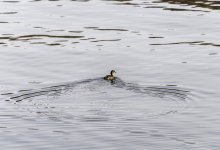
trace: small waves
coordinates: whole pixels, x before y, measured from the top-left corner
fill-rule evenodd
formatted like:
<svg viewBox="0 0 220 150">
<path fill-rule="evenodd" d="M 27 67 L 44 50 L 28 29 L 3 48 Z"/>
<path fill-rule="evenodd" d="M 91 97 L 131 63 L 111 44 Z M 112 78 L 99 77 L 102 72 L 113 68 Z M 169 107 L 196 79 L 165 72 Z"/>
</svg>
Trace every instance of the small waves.
<svg viewBox="0 0 220 150">
<path fill-rule="evenodd" d="M 162 98 L 168 96 L 176 98 L 180 100 L 185 100 L 190 92 L 190 91 L 186 89 L 179 88 L 176 86 L 140 86 L 137 84 L 131 83 L 127 83 L 122 80 L 118 78 L 117 78 L 115 82 L 113 83 L 111 83 L 113 87 L 119 88 L 134 92 L 135 93 L 142 94 L 146 94 L 148 95 Z M 17 102 L 34 97 L 44 95 L 51 93 L 57 92 L 61 92 L 62 93 L 63 91 L 74 90 L 75 87 L 86 84 L 91 84 L 91 85 L 95 83 L 95 84 L 102 83 L 103 89 L 106 83 L 104 83 L 102 78 L 98 78 L 96 79 L 90 79 L 77 82 L 68 83 L 64 84 L 57 85 L 46 87 L 42 87 L 44 88 L 34 90 L 22 91 L 21 93 L 15 94 L 9 98 L 14 100 Z M 1 94 L 4 95 L 8 95 L 6 92 L 5 94 Z"/>
<path fill-rule="evenodd" d="M 175 86 L 141 86 L 137 84 L 125 82 L 119 78 L 116 78 L 115 82 L 110 82 L 106 81 L 102 78 L 97 78 L 93 79 L 90 79 L 62 84 L 48 86 L 37 89 L 21 90 L 16 93 L 3 93 L 2 95 L 10 97 L 6 101 L 12 102 L 21 109 L 36 115 L 38 115 L 50 118 L 56 118 L 59 120 L 66 120 L 66 118 L 72 118 L 68 121 L 73 121 L 72 119 L 82 121 L 109 121 L 116 118 L 120 120 L 131 120 L 139 118 L 145 119 L 150 118 L 156 118 L 178 113 L 179 113 L 189 107 L 192 96 L 189 90 Z"/>
<path fill-rule="evenodd" d="M 200 45 L 209 46 L 220 47 L 220 44 L 207 42 L 203 41 L 194 41 L 190 42 L 180 42 L 166 43 L 153 43 L 149 45 L 179 45 L 183 44 L 190 45 Z"/>
</svg>

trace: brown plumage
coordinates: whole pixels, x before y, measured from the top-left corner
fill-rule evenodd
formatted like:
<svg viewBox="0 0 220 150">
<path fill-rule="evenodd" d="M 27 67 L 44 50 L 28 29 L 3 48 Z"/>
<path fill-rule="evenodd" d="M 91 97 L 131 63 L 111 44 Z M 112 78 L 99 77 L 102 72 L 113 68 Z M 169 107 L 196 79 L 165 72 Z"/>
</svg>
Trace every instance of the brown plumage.
<svg viewBox="0 0 220 150">
<path fill-rule="evenodd" d="M 103 78 L 106 80 L 114 81 L 113 80 L 115 79 L 114 74 L 115 73 L 117 72 L 115 70 L 111 70 L 110 75 L 107 75 Z"/>
</svg>

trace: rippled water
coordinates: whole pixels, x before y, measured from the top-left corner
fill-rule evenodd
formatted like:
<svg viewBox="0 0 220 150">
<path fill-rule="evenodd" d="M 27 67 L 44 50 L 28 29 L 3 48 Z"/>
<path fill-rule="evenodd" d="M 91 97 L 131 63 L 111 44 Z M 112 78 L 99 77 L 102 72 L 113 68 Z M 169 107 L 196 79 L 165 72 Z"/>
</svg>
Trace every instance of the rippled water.
<svg viewBox="0 0 220 150">
<path fill-rule="evenodd" d="M 99 149 L 154 149 L 162 150 L 178 149 L 219 150 L 220 130 L 219 90 L 220 60 L 219 53 L 220 43 L 219 39 L 220 35 L 220 2 L 205 0 L 100 0 L 48 1 L 35 0 L 25 1 L 13 1 L 0 1 L 0 110 L 0 142 L 2 149 Z M 114 68 L 117 72 L 117 80 L 113 83 L 105 81 L 102 77 L 107 74 Z"/>
</svg>

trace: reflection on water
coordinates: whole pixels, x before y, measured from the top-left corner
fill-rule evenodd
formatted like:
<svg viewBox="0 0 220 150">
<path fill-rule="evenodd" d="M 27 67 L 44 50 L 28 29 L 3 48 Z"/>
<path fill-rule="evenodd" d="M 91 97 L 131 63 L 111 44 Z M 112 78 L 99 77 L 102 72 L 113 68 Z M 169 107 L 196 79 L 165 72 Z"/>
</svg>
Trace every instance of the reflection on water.
<svg viewBox="0 0 220 150">
<path fill-rule="evenodd" d="M 102 0 L 98 1 L 80 0 L 71 0 L 67 1 L 53 0 L 8 1 L 0 1 L 0 62 L 0 139 L 1 149 L 45 149 L 49 150 L 60 149 L 102 149 L 151 149 L 155 150 L 168 149 L 191 149 L 195 150 L 210 149 L 219 149 L 220 128 L 219 93 L 220 58 L 219 51 L 220 24 L 218 6 L 219 1 L 153 0 Z M 96 77 L 102 77 L 112 69 L 117 70 L 117 80 L 112 83 Z"/>
<path fill-rule="evenodd" d="M 197 45 L 201 45 L 214 46 L 219 47 L 220 45 L 220 44 L 209 43 L 202 41 L 196 41 L 192 42 L 182 42 L 168 43 L 162 43 L 164 44 L 160 43 L 156 44 L 158 43 L 149 44 L 152 45 L 175 45 L 182 44 Z"/>
<path fill-rule="evenodd" d="M 0 14 L 17 14 L 19 12 L 3 12 L 1 13 Z"/>
<path fill-rule="evenodd" d="M 0 37 L 0 39 L 4 39 L 15 40 L 30 40 L 31 38 L 40 37 L 56 38 L 81 38 L 84 36 L 72 36 L 64 35 L 66 36 L 51 35 L 37 34 L 35 35 L 26 35 L 15 37 Z"/>
<path fill-rule="evenodd" d="M 209 9 L 216 10 L 220 9 L 220 5 L 219 1 L 198 0 L 157 0 L 145 1 L 127 0 L 110 0 L 116 2 L 118 2 L 114 4 L 121 5 L 128 5 L 136 7 L 151 8 L 162 8 L 163 10 L 178 11 L 195 11 L 208 12 L 210 11 L 206 10 L 194 9 L 195 8 L 204 8 Z M 165 6 L 159 4 L 163 3 L 176 4 L 176 7 L 175 5 Z M 191 6 L 191 8 L 187 8 L 187 6 Z M 180 6 L 182 7 L 179 7 Z"/>
<path fill-rule="evenodd" d="M 125 29 L 110 29 L 112 28 L 106 29 L 108 28 L 104 29 L 106 28 L 93 27 L 84 27 L 87 29 L 91 29 L 103 31 L 129 31 Z"/>
<path fill-rule="evenodd" d="M 161 0 L 158 2 L 163 2 L 173 4 L 183 5 L 187 4 L 185 5 L 190 5 L 192 6 L 205 8 L 217 10 L 218 9 L 220 9 L 220 3 L 219 1 L 211 0 L 212 1 L 208 0 Z"/>
</svg>

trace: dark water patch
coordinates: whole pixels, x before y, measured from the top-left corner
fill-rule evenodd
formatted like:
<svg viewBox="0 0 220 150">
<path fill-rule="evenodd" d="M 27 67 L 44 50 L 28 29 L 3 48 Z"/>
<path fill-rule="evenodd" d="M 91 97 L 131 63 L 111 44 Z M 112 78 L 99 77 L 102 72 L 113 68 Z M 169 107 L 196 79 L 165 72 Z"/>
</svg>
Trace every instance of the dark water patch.
<svg viewBox="0 0 220 150">
<path fill-rule="evenodd" d="M 11 23 L 19 24 L 22 22 L 16 21 Z"/>
<path fill-rule="evenodd" d="M 206 45 L 211 46 L 220 47 L 220 44 L 210 43 L 206 42 L 204 42 L 198 45 Z"/>
<path fill-rule="evenodd" d="M 117 0 L 108 0 L 116 3 L 112 3 L 115 5 L 126 5 L 136 7 L 140 7 L 141 5 L 145 5 L 149 3 L 142 2 L 138 2 L 140 3 L 135 2 L 132 0 L 121 0 L 123 1 Z"/>
<path fill-rule="evenodd" d="M 136 135 L 140 135 L 144 134 L 144 135 L 148 133 L 141 130 L 140 131 L 138 130 L 127 130 L 127 132 L 131 133 L 129 134 L 134 134 L 136 137 Z"/>
<path fill-rule="evenodd" d="M 38 37 L 42 37 L 57 38 L 75 38 L 73 39 L 78 38 L 82 38 L 85 36 L 78 36 L 64 35 L 54 35 L 40 34 L 33 34 L 29 35 L 25 35 L 16 37 L 8 37 L 8 39 L 12 40 L 16 40 L 28 38 Z M 6 36 L 5 38 L 7 38 Z"/>
<path fill-rule="evenodd" d="M 19 12 L 4 12 L 0 13 L 1 14 L 8 14 L 6 15 L 11 14 L 17 14 Z"/>
<path fill-rule="evenodd" d="M 125 29 L 114 29 L 100 28 L 95 28 L 94 30 L 107 31 L 129 31 Z"/>
<path fill-rule="evenodd" d="M 68 40 L 57 40 L 54 42 L 63 43 L 64 42 L 68 42 Z"/>
<path fill-rule="evenodd" d="M 23 90 L 19 90 L 18 92 L 25 92 L 33 90 L 31 89 L 27 89 Z"/>
<path fill-rule="evenodd" d="M 139 4 L 137 3 L 127 2 L 123 2 L 125 3 L 114 3 L 117 5 L 126 5 L 139 6 Z"/>
<path fill-rule="evenodd" d="M 163 38 L 165 37 L 157 36 L 151 36 L 149 37 L 147 38 Z"/>
<path fill-rule="evenodd" d="M 32 28 L 41 29 L 47 29 L 42 27 L 37 26 Z"/>
<path fill-rule="evenodd" d="M 71 1 L 84 2 L 89 2 L 91 0 L 69 0 Z"/>
<path fill-rule="evenodd" d="M 90 42 L 106 42 L 117 41 L 121 41 L 121 39 L 111 39 L 107 40 L 95 40 Z"/>
<path fill-rule="evenodd" d="M 219 53 L 209 53 L 209 55 L 217 55 Z"/>
<path fill-rule="evenodd" d="M 3 93 L 0 95 L 10 95 L 15 94 L 10 92 L 8 93 Z"/>
<path fill-rule="evenodd" d="M 62 46 L 62 44 L 58 42 L 53 41 L 52 43 L 51 43 L 40 41 L 33 42 L 33 40 L 45 40 L 42 38 L 46 38 L 61 39 L 76 39 L 80 38 L 78 39 L 85 37 L 83 36 L 79 36 L 63 35 L 55 35 L 39 34 L 31 34 L 31 35 L 15 36 L 1 36 L 0 39 L 1 40 L 18 41 L 29 42 L 31 44 L 41 44 L 49 46 Z M 2 44 L 4 43 L 6 42 L 2 42 Z"/>
<path fill-rule="evenodd" d="M 44 42 L 32 42 L 29 44 L 45 44 L 46 45 L 48 43 Z"/>
<path fill-rule="evenodd" d="M 142 8 L 151 8 L 155 9 L 156 8 L 161 8 L 159 9 L 163 8 L 162 9 L 166 7 L 163 6 L 147 6 Z"/>
<path fill-rule="evenodd" d="M 58 133 L 67 134 L 70 134 L 68 133 L 69 132 L 56 130 L 52 132 Z"/>
<path fill-rule="evenodd" d="M 35 130 L 36 131 L 40 129 L 35 128 L 28 128 L 28 130 Z"/>
<path fill-rule="evenodd" d="M 163 10 L 177 11 L 186 11 L 199 12 L 209 12 L 211 11 L 198 10 L 189 9 L 177 8 L 163 8 Z"/>
<path fill-rule="evenodd" d="M 13 34 L 1 34 L 4 35 L 15 35 Z"/>
<path fill-rule="evenodd" d="M 67 32 L 74 33 L 82 33 L 84 31 L 69 31 Z"/>
<path fill-rule="evenodd" d="M 123 29 L 111 28 L 106 28 L 92 27 L 83 27 L 86 29 L 90 29 L 102 31 L 129 31 L 127 29 Z"/>
<path fill-rule="evenodd" d="M 10 3 L 19 3 L 21 1 L 3 1 L 1 2 Z"/>
<path fill-rule="evenodd" d="M 83 39 L 79 39 L 82 40 L 86 40 L 84 41 L 89 40 L 93 40 L 97 38 L 85 38 Z"/>
<path fill-rule="evenodd" d="M 170 87 L 168 86 L 173 87 L 177 87 L 177 85 L 168 84 L 165 86 L 167 86 Z"/>
<path fill-rule="evenodd" d="M 72 44 L 77 44 L 81 42 L 79 42 L 72 42 Z"/>
<path fill-rule="evenodd" d="M 209 12 L 211 11 L 203 10 L 196 9 L 182 8 L 178 8 L 163 6 L 159 6 L 155 5 L 157 6 L 146 6 L 142 8 L 145 8 L 156 9 L 156 8 L 165 10 L 174 11 L 182 11 L 197 12 Z"/>
<path fill-rule="evenodd" d="M 4 24 L 9 23 L 9 22 L 0 21 L 0 23 Z"/>
<path fill-rule="evenodd" d="M 204 41 L 194 41 L 192 42 L 180 42 L 166 43 L 159 43 L 149 44 L 152 45 L 173 45 L 186 44 L 191 44 L 189 45 L 196 44 L 200 44 Z"/>
<path fill-rule="evenodd" d="M 118 2 L 113 4 L 118 5 L 128 5 L 136 7 L 139 7 L 144 6 L 141 8 L 159 8 L 164 10 L 175 11 L 185 11 L 200 12 L 209 12 L 211 11 L 203 10 L 196 9 L 182 8 L 170 7 L 164 6 L 159 6 L 154 4 L 164 3 L 164 1 L 162 0 L 163 1 L 158 0 L 160 1 L 156 1 L 144 2 L 142 1 L 137 3 L 133 1 L 115 1 Z M 181 6 L 182 7 L 186 7 L 186 5 L 180 4 Z M 179 4 L 179 3 L 175 3 L 178 4 Z"/>
<path fill-rule="evenodd" d="M 184 11 L 201 12 L 211 12 L 206 10 L 194 9 L 186 8 L 186 6 L 193 6 L 197 8 L 204 8 L 219 9 L 220 6 L 218 2 L 217 1 L 213 2 L 210 2 L 206 0 L 202 1 L 196 0 L 191 1 L 187 0 L 159 0 L 157 1 L 143 2 L 143 1 L 136 3 L 138 2 L 130 1 L 114 1 L 118 3 L 113 3 L 116 5 L 128 5 L 136 7 L 139 7 L 144 6 L 141 8 L 159 8 L 164 10 L 175 11 Z M 160 3 L 166 3 L 179 5 L 185 8 L 180 8 L 163 6 L 159 6 Z M 199 2 L 201 3 L 198 3 Z"/>
<path fill-rule="evenodd" d="M 132 1 L 134 0 L 102 0 L 105 1 L 110 1 L 123 2 L 127 2 Z"/>
<path fill-rule="evenodd" d="M 50 43 L 52 44 L 47 44 L 45 45 L 52 46 L 58 46 L 63 44 L 57 43 Z"/>
<path fill-rule="evenodd" d="M 153 2 L 156 3 L 166 3 L 180 5 L 186 5 L 196 7 L 205 8 L 215 10 L 219 10 L 220 8 L 220 2 L 216 0 L 211 0 L 213 1 L 207 0 L 160 0 Z"/>
<path fill-rule="evenodd" d="M 11 38 L 13 39 L 10 39 L 10 41 L 18 41 L 29 42 L 33 40 L 42 40 L 42 38 L 38 37 L 33 37 L 31 38 L 27 38 L 15 39 Z"/>
<path fill-rule="evenodd" d="M 98 29 L 98 27 L 83 27 L 86 29 Z"/>
<path fill-rule="evenodd" d="M 141 33 L 138 31 L 131 31 L 131 33 Z"/>
<path fill-rule="evenodd" d="M 202 41 L 195 41 L 191 42 L 181 42 L 167 43 L 154 43 L 149 45 L 179 45 L 183 44 L 194 45 L 204 45 L 209 46 L 220 47 L 220 44 L 211 43 Z"/>
<path fill-rule="evenodd" d="M 59 30 L 49 30 L 45 32 L 62 32 L 66 30 L 61 29 Z"/>
</svg>

